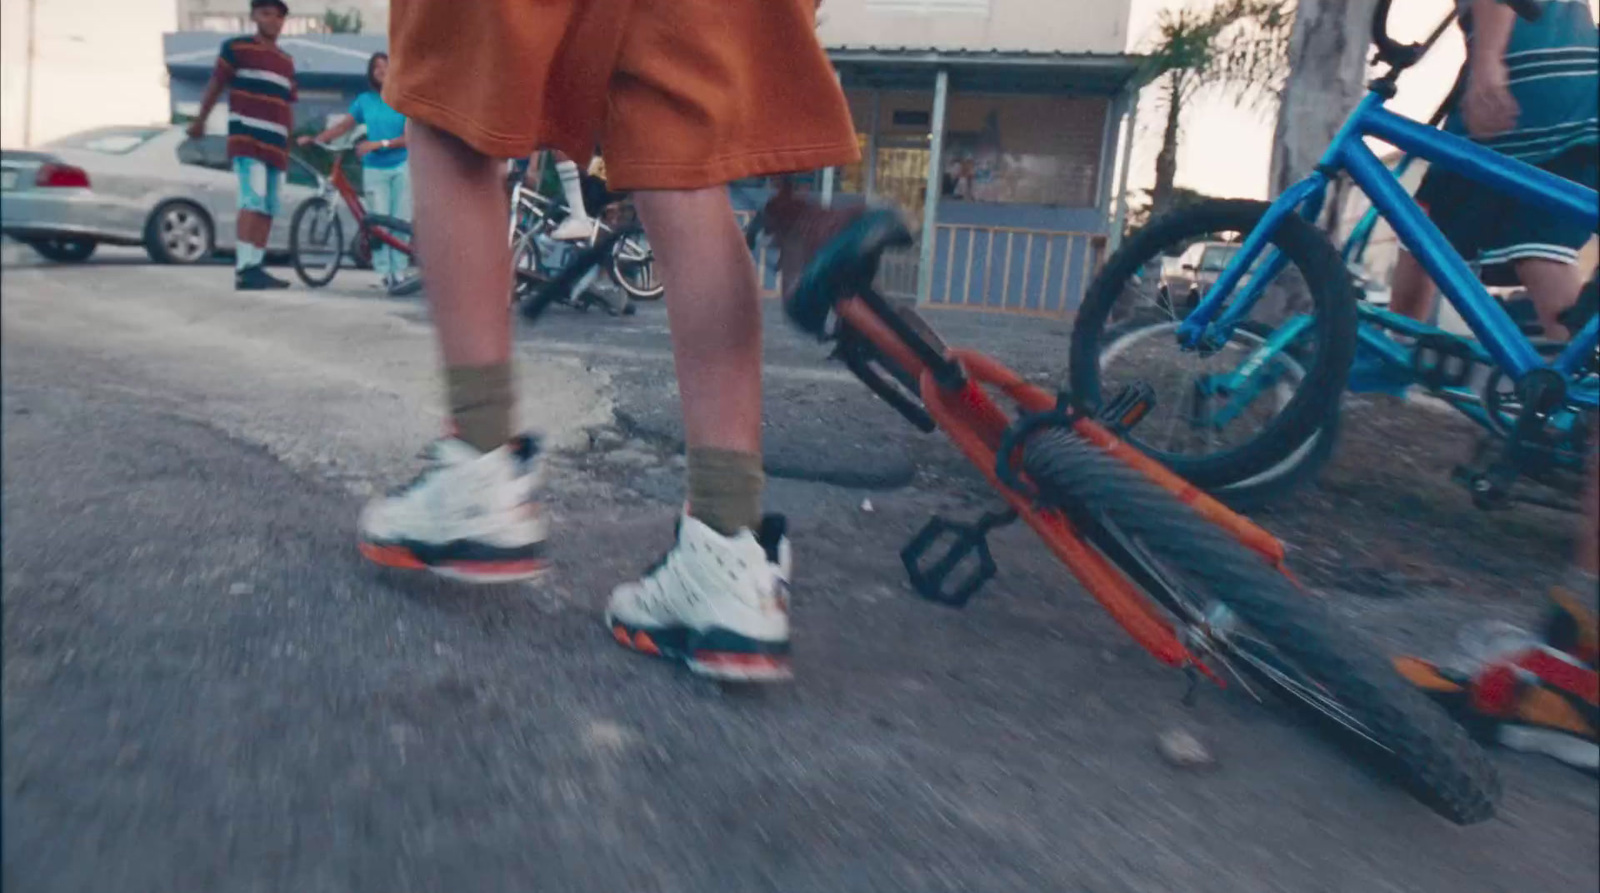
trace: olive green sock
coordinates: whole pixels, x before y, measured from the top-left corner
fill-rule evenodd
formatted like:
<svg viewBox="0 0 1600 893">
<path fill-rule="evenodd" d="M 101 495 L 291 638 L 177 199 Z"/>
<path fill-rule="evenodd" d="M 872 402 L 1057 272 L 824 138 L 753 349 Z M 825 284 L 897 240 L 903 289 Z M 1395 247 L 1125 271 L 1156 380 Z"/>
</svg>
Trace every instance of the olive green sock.
<svg viewBox="0 0 1600 893">
<path fill-rule="evenodd" d="M 446 371 L 449 410 L 458 438 L 485 453 L 504 445 L 512 436 L 512 419 L 515 402 L 511 364 L 507 362 L 483 367 L 449 367 Z"/>
<path fill-rule="evenodd" d="M 761 521 L 761 498 L 764 481 L 761 455 L 732 450 L 690 447 L 687 452 L 687 468 L 689 499 L 689 514 L 724 536 L 732 536 L 742 529 L 755 530 Z"/>
</svg>

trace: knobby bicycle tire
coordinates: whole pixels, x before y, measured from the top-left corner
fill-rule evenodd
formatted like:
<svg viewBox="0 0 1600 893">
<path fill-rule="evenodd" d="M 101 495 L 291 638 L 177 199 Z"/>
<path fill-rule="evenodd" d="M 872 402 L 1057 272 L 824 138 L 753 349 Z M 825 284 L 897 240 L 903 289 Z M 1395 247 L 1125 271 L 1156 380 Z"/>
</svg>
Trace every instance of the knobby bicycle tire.
<svg viewBox="0 0 1600 893">
<path fill-rule="evenodd" d="M 1317 322 L 1309 338 L 1306 377 L 1285 407 L 1249 440 L 1220 452 L 1200 456 L 1172 454 L 1141 445 L 1135 430 L 1128 439 L 1196 485 L 1209 490 L 1235 484 L 1264 473 L 1293 453 L 1336 412 L 1356 349 L 1357 308 L 1355 287 L 1337 252 L 1323 234 L 1297 215 L 1288 215 L 1277 228 L 1269 241 L 1301 272 L 1310 293 Z M 1129 237 L 1093 280 L 1080 307 L 1073 330 L 1069 363 L 1069 383 L 1076 400 L 1085 407 L 1097 406 L 1101 398 L 1099 358 L 1109 316 L 1122 294 L 1123 285 L 1148 261 L 1193 235 L 1224 231 L 1251 232 L 1269 206 L 1263 202 L 1244 200 L 1211 200 L 1164 215 Z"/>
<path fill-rule="evenodd" d="M 1499 795 L 1498 776 L 1485 754 L 1441 708 L 1404 680 L 1378 652 L 1264 559 L 1138 472 L 1072 433 L 1055 428 L 1036 435 L 1024 448 L 1023 466 L 1044 504 L 1063 507 L 1070 514 L 1105 518 L 1156 556 L 1164 569 L 1177 571 L 1185 584 L 1198 584 L 1356 716 L 1388 752 L 1375 762 L 1427 805 L 1453 822 L 1468 824 L 1491 818 Z M 1115 562 L 1114 551 L 1097 540 L 1091 524 L 1084 532 Z"/>
<path fill-rule="evenodd" d="M 649 301 L 661 298 L 665 290 L 665 284 L 656 275 L 654 285 L 649 288 L 642 288 L 632 283 L 622 271 L 623 259 L 620 252 L 628 237 L 643 232 L 642 228 L 630 227 L 614 240 L 610 259 L 609 274 L 614 283 L 633 299 Z M 653 266 L 653 249 L 647 252 Z"/>
<path fill-rule="evenodd" d="M 290 254 L 293 267 L 297 275 L 305 285 L 314 289 L 327 285 L 335 277 L 342 263 L 344 250 L 342 235 L 342 223 L 330 202 L 320 197 L 314 197 L 302 202 L 296 209 L 290 221 Z M 325 276 L 312 275 L 306 268 L 302 252 L 300 227 L 304 217 L 313 210 L 327 209 L 333 212 L 330 224 L 334 233 L 334 258 Z"/>
</svg>

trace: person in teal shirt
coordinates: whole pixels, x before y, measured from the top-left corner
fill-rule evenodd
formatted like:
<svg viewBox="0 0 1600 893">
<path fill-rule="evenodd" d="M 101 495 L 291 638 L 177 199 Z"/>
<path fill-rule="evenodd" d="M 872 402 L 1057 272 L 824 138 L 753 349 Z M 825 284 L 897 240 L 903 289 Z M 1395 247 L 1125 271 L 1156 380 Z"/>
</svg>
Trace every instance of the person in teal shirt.
<svg viewBox="0 0 1600 893">
<path fill-rule="evenodd" d="M 409 221 L 412 215 L 410 183 L 405 134 L 405 117 L 387 104 L 381 96 L 389 62 L 387 53 L 377 52 L 369 59 L 367 73 L 370 89 L 357 96 L 349 108 L 350 115 L 314 138 L 302 137 L 302 143 L 316 141 L 327 142 L 342 136 L 358 125 L 366 125 L 366 138 L 354 149 L 363 163 L 362 179 L 367 213 L 390 216 Z M 373 252 L 373 268 L 383 276 L 385 284 L 391 286 L 403 278 L 406 266 L 405 257 L 391 248 L 376 243 Z"/>
</svg>

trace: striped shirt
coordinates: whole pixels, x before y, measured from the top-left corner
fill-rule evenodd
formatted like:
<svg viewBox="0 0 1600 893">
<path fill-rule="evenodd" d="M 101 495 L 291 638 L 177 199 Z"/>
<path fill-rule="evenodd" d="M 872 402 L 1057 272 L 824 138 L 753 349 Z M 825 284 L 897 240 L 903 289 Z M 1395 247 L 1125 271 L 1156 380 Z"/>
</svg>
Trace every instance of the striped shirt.
<svg viewBox="0 0 1600 893">
<path fill-rule="evenodd" d="M 298 98 L 294 64 L 291 57 L 275 45 L 247 36 L 225 40 L 218 57 L 214 76 L 229 86 L 228 156 L 230 160 L 240 157 L 254 158 L 275 169 L 287 170 L 289 138 L 294 124 L 291 104 Z"/>
<path fill-rule="evenodd" d="M 1600 120 L 1597 116 L 1597 105 L 1600 101 L 1600 36 L 1586 0 L 1541 0 L 1542 15 L 1536 23 L 1517 18 L 1504 54 L 1510 92 L 1520 108 L 1517 122 L 1513 130 L 1477 141 L 1494 151 L 1537 165 L 1576 147 L 1600 144 Z M 1458 109 L 1447 119 L 1446 130 L 1465 135 L 1466 127 Z M 1464 14 L 1460 22 L 1470 44 L 1472 37 L 1471 17 Z M 1463 13 L 1470 3 L 1462 3 Z"/>
</svg>

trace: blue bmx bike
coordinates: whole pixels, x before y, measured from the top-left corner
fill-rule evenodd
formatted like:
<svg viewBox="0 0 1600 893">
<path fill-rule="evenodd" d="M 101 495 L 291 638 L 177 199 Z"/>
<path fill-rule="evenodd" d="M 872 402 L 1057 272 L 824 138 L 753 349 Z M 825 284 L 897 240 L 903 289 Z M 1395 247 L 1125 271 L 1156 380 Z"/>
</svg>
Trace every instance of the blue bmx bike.
<svg viewBox="0 0 1600 893">
<path fill-rule="evenodd" d="M 1471 462 L 1456 471 L 1481 508 L 1501 507 L 1514 500 L 1553 502 L 1513 486 L 1523 477 L 1576 494 L 1590 446 L 1587 418 L 1600 402 L 1595 280 L 1563 319 L 1574 334 L 1565 344 L 1530 337 L 1365 143 L 1367 136 L 1593 231 L 1600 229 L 1596 191 L 1385 109 L 1400 73 L 1420 59 L 1448 22 L 1423 44 L 1397 44 L 1385 32 L 1390 0 L 1380 0 L 1372 21 L 1377 63 L 1387 66 L 1336 136 L 1314 171 L 1272 202 L 1209 200 L 1158 218 L 1126 240 L 1092 283 L 1077 316 L 1070 363 L 1070 392 L 1085 409 L 1131 385 L 1148 389 L 1156 404 L 1127 438 L 1187 479 L 1237 505 L 1255 504 L 1312 475 L 1332 450 L 1341 397 L 1357 354 L 1403 384 L 1421 386 L 1477 423 L 1489 434 Z M 1431 277 L 1470 332 L 1458 333 L 1389 312 L 1357 288 L 1347 263 L 1363 250 L 1380 216 Z M 1372 208 L 1340 252 L 1316 226 L 1332 184 L 1343 174 L 1370 200 Z M 1537 6 L 1510 3 L 1524 17 L 1537 17 Z"/>
</svg>

